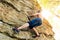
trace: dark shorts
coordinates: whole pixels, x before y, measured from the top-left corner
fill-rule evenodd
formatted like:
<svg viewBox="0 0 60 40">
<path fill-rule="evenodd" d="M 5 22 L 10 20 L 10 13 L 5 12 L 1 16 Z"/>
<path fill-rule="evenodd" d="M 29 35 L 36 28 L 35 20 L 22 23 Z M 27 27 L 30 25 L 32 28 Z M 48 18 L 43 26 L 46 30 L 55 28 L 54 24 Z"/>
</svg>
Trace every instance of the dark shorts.
<svg viewBox="0 0 60 40">
<path fill-rule="evenodd" d="M 41 18 L 37 18 L 33 19 L 27 23 L 29 23 L 29 28 L 32 29 L 34 27 L 39 26 L 43 23 L 42 22 Z"/>
</svg>

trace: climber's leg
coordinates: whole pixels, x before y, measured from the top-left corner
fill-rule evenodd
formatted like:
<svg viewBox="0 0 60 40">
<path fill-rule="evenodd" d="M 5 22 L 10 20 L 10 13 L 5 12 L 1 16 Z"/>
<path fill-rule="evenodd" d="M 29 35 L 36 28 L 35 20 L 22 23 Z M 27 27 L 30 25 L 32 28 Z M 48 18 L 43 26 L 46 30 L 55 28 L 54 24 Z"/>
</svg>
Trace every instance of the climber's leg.
<svg viewBox="0 0 60 40">
<path fill-rule="evenodd" d="M 16 33 L 20 32 L 19 31 L 19 29 L 27 28 L 29 25 L 29 23 L 25 23 L 25 24 L 17 28 L 13 28 L 13 31 Z"/>
<path fill-rule="evenodd" d="M 37 30 L 33 27 L 32 30 L 37 34 L 33 37 L 39 37 L 40 36 Z"/>
<path fill-rule="evenodd" d="M 18 30 L 21 29 L 29 27 L 29 23 L 25 23 L 25 24 L 21 26 L 18 28 L 17 27 Z"/>
</svg>

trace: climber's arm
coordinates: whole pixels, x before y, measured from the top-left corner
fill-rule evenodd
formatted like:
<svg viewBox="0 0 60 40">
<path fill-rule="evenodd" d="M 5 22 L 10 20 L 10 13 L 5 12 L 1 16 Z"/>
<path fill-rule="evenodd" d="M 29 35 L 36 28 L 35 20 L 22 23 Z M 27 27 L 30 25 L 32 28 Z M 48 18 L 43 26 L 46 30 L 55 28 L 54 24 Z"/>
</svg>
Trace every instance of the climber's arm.
<svg viewBox="0 0 60 40">
<path fill-rule="evenodd" d="M 36 14 L 33 14 L 29 17 L 39 16 L 39 13 L 34 13 Z"/>
</svg>

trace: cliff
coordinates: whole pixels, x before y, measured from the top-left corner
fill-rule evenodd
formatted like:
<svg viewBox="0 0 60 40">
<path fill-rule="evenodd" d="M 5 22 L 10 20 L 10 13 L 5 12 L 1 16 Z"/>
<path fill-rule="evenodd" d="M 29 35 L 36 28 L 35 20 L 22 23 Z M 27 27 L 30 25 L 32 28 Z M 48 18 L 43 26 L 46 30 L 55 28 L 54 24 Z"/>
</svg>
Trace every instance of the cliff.
<svg viewBox="0 0 60 40">
<path fill-rule="evenodd" d="M 37 11 L 37 9 L 39 9 L 40 8 L 38 4 L 37 1 L 34 0 L 0 0 L 0 40 L 54 40 L 54 37 L 53 36 L 54 36 L 54 32 L 52 31 L 52 28 L 51 25 L 49 23 L 46 19 L 43 19 L 43 24 L 40 26 L 36 28 L 40 34 L 40 37 L 37 38 L 33 38 L 32 35 L 34 35 L 34 33 L 32 33 L 32 31 L 27 28 L 26 29 L 21 30 L 21 32 L 19 34 L 15 34 L 12 29 L 13 27 L 18 27 L 24 24 L 24 23 L 26 23 L 27 21 L 29 21 L 27 16 L 32 15 L 28 12 L 32 11 L 34 12 Z M 36 8 L 37 8 L 37 9 Z"/>
</svg>

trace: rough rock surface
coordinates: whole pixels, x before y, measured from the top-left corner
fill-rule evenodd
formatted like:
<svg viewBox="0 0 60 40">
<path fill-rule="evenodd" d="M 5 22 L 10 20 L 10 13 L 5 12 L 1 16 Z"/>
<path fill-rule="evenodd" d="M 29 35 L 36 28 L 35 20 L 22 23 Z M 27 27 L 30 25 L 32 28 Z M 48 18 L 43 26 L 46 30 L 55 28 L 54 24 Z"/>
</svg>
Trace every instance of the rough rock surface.
<svg viewBox="0 0 60 40">
<path fill-rule="evenodd" d="M 15 34 L 12 29 L 14 27 L 18 27 L 22 25 L 28 21 L 29 21 L 27 17 L 27 16 L 31 15 L 29 13 L 29 11 L 31 11 L 35 12 L 37 7 L 38 10 L 38 3 L 34 0 L 0 0 L 0 40 L 6 40 L 4 39 L 9 40 L 54 40 L 54 36 L 53 38 L 54 34 L 54 31 L 53 33 L 52 28 L 50 25 L 45 18 L 44 20 L 43 18 L 43 24 L 40 26 L 36 28 L 40 34 L 40 37 L 38 38 L 33 38 L 32 35 L 34 35 L 34 31 L 32 34 L 32 31 L 28 29 L 23 29 L 19 34 Z"/>
<path fill-rule="evenodd" d="M 0 40 L 17 40 L 12 38 L 11 38 L 1 33 L 0 34 Z"/>
</svg>

